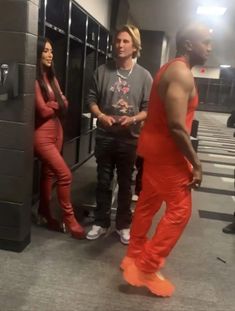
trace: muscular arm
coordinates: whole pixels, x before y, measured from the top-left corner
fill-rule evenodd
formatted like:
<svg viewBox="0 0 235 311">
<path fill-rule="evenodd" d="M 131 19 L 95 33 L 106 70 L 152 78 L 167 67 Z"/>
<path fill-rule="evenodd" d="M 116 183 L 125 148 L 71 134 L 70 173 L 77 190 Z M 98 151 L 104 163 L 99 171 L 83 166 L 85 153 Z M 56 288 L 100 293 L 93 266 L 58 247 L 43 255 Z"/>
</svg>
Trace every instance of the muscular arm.
<svg viewBox="0 0 235 311">
<path fill-rule="evenodd" d="M 193 147 L 188 133 L 186 127 L 186 116 L 188 108 L 188 104 L 194 87 L 194 83 L 192 75 L 189 69 L 183 64 L 176 64 L 173 69 L 169 73 L 167 79 L 167 85 L 165 93 L 165 106 L 168 124 L 170 131 L 175 142 L 183 154 L 188 160 L 192 165 L 194 169 L 194 177 L 192 182 L 192 186 L 195 186 L 196 184 L 200 185 L 201 181 L 201 164 L 197 155 Z"/>
</svg>

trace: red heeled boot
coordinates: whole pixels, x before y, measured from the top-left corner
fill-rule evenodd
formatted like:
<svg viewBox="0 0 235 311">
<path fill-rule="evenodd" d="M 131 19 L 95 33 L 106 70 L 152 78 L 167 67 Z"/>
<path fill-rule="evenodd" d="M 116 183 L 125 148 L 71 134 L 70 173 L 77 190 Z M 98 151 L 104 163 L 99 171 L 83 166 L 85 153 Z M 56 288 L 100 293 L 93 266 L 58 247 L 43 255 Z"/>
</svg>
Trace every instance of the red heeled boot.
<svg viewBox="0 0 235 311">
<path fill-rule="evenodd" d="M 79 239 L 85 238 L 85 231 L 83 227 L 78 223 L 74 215 L 73 209 L 71 205 L 65 205 L 67 206 L 63 206 L 63 221 L 66 227 L 66 228 L 71 234 L 74 238 Z"/>
<path fill-rule="evenodd" d="M 43 210 L 40 208 L 39 207 L 38 214 L 38 224 L 41 225 L 46 224 L 47 228 L 50 230 L 60 232 L 64 232 L 62 224 L 60 222 L 53 218 L 49 209 L 47 210 Z"/>
</svg>

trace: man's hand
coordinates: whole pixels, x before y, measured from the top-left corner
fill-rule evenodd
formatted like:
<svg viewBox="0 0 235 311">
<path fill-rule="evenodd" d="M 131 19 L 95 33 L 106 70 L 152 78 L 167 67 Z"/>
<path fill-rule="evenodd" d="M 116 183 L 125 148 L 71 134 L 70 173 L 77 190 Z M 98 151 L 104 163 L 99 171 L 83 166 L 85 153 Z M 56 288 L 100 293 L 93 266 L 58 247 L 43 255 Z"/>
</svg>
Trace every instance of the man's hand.
<svg viewBox="0 0 235 311">
<path fill-rule="evenodd" d="M 198 165 L 194 167 L 192 173 L 193 175 L 192 180 L 188 185 L 189 188 L 194 188 L 196 189 L 200 187 L 202 180 L 202 169 L 201 165 Z"/>
<path fill-rule="evenodd" d="M 131 125 L 136 123 L 136 121 L 135 117 L 131 116 L 133 117 L 127 116 L 121 116 L 119 119 L 119 124 L 124 127 L 129 127 Z"/>
<path fill-rule="evenodd" d="M 99 122 L 105 127 L 110 127 L 115 123 L 117 122 L 115 121 L 114 117 L 106 115 L 102 113 L 98 118 Z"/>
</svg>

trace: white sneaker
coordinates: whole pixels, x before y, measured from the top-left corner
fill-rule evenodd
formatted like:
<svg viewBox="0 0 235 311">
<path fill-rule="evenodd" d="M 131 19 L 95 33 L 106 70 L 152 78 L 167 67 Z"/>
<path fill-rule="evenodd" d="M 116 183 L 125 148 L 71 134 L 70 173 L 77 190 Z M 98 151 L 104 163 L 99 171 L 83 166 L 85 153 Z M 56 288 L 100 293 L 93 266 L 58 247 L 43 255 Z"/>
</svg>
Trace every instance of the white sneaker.
<svg viewBox="0 0 235 311">
<path fill-rule="evenodd" d="M 134 194 L 132 196 L 132 200 L 133 202 L 137 202 L 139 197 L 138 195 Z"/>
<path fill-rule="evenodd" d="M 130 228 L 125 229 L 117 230 L 116 231 L 119 235 L 120 236 L 120 240 L 123 244 L 128 245 L 130 240 Z"/>
<path fill-rule="evenodd" d="M 98 238 L 102 235 L 106 234 L 108 229 L 106 228 L 100 227 L 102 226 L 93 225 L 90 231 L 87 233 L 86 238 L 89 240 L 94 240 Z"/>
</svg>

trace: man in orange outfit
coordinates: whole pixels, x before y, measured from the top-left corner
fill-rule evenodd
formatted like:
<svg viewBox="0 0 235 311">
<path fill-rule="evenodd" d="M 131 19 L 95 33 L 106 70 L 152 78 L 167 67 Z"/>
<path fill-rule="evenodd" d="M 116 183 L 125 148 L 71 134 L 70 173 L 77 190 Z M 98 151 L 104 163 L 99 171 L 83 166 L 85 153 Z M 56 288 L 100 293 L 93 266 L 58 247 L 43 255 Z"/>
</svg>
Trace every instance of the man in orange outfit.
<svg viewBox="0 0 235 311">
<path fill-rule="evenodd" d="M 136 208 L 131 229 L 131 237 L 126 256 L 121 263 L 124 279 L 133 286 L 145 286 L 153 293 L 160 296 L 171 296 L 174 291 L 174 286 L 160 274 L 159 270 L 163 265 L 166 258 L 180 237 L 190 217 L 192 204 L 191 195 L 191 188 L 196 188 L 200 186 L 202 179 L 202 171 L 201 164 L 196 153 L 193 148 L 190 139 L 190 133 L 195 109 L 198 103 L 198 96 L 191 70 L 192 66 L 204 64 L 211 50 L 211 41 L 209 29 L 201 24 L 192 24 L 179 31 L 176 38 L 177 50 L 177 57 L 166 64 L 160 69 L 156 76 L 152 87 L 147 118 L 139 139 L 138 154 L 144 159 L 143 186 Z M 158 225 L 152 238 L 147 241 L 147 234 L 149 230 L 154 216 L 161 206 L 164 200 L 166 204 L 166 210 Z"/>
</svg>

